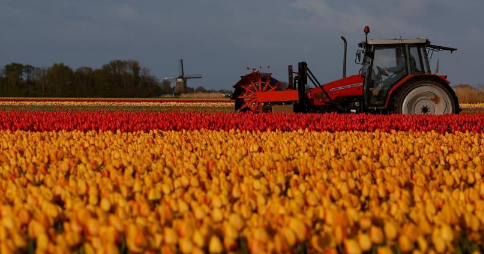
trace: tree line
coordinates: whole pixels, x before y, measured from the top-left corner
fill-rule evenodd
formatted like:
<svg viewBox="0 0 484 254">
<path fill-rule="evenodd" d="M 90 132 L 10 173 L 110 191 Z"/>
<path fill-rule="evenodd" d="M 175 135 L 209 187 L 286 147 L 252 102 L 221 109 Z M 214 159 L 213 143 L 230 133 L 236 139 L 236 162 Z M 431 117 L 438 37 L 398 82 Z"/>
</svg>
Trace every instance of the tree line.
<svg viewBox="0 0 484 254">
<path fill-rule="evenodd" d="M 114 60 L 97 69 L 89 67 L 81 67 L 74 70 L 70 67 L 62 63 L 57 63 L 48 68 L 42 67 L 35 67 L 29 64 L 25 65 L 18 63 L 11 63 L 6 65 L 0 69 L 0 97 L 110 97 L 114 98 L 131 97 L 156 97 L 166 94 L 172 94 L 174 89 L 169 81 L 160 82 L 155 76 L 150 73 L 149 69 L 141 66 L 139 62 L 134 60 Z M 194 92 L 210 92 L 202 87 L 198 87 L 189 89 Z"/>
</svg>

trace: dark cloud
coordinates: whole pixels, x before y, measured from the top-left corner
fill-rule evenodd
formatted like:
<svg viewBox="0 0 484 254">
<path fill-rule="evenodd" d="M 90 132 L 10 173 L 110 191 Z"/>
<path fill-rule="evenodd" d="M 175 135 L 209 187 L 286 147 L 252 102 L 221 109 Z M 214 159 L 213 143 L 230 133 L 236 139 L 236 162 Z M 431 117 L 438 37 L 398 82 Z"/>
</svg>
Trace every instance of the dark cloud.
<svg viewBox="0 0 484 254">
<path fill-rule="evenodd" d="M 160 78 L 178 73 L 177 60 L 185 58 L 187 73 L 203 73 L 204 79 L 193 81 L 190 85 L 202 85 L 212 88 L 229 88 L 245 70 L 246 66 L 270 65 L 277 78 L 285 79 L 287 64 L 295 64 L 299 61 L 308 61 L 320 80 L 326 82 L 337 78 L 341 75 L 342 45 L 339 35 L 348 37 L 350 54 L 356 50 L 356 44 L 363 39 L 362 27 L 369 24 L 372 28 L 371 38 L 400 37 L 428 37 L 434 43 L 456 47 L 458 51 L 451 55 L 447 53 L 441 54 L 441 73 L 448 74 L 453 83 L 484 84 L 479 74 L 484 71 L 481 46 L 484 36 L 484 23 L 480 17 L 484 4 L 481 0 L 405 0 L 329 1 L 319 0 L 237 1 L 215 0 L 143 0 L 135 1 L 121 0 L 85 1 L 63 0 L 8 0 L 0 2 L 0 27 L 2 34 L 0 41 L 0 65 L 12 62 L 30 63 L 39 66 L 48 66 L 56 62 L 63 62 L 75 68 L 82 66 L 98 67 L 114 59 L 137 59 Z M 359 67 L 352 64 L 350 58 L 349 70 L 356 73 Z"/>
</svg>

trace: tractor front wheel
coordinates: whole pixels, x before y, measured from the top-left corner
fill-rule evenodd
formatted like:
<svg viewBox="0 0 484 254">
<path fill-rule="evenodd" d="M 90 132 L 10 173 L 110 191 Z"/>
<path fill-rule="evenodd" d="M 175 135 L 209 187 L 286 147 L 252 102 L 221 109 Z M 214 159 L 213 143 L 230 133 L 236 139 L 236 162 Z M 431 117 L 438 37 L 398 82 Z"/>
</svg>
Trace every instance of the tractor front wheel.
<svg viewBox="0 0 484 254">
<path fill-rule="evenodd" d="M 421 81 L 409 84 L 397 94 L 395 102 L 395 113 L 408 114 L 433 114 L 437 115 L 457 113 L 457 102 L 452 94 L 453 91 L 449 91 L 445 86 L 437 82 L 429 80 Z"/>
</svg>

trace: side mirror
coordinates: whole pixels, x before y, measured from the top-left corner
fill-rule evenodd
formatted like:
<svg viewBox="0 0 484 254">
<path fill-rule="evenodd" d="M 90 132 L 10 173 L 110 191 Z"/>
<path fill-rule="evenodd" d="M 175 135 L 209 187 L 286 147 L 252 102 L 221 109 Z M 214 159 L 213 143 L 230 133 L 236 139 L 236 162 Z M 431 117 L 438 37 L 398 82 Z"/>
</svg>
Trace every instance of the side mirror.
<svg viewBox="0 0 484 254">
<path fill-rule="evenodd" d="M 355 63 L 357 64 L 361 64 L 362 62 L 361 57 L 362 59 L 362 52 L 361 50 L 357 50 L 355 58 Z"/>
</svg>

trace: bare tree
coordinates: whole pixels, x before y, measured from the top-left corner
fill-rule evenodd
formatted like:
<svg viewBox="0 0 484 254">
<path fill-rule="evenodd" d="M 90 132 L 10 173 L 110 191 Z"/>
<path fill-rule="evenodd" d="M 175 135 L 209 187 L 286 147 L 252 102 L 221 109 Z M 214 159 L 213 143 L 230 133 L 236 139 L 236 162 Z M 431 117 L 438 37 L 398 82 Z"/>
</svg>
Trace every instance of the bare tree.
<svg viewBox="0 0 484 254">
<path fill-rule="evenodd" d="M 31 65 L 28 64 L 24 66 L 24 70 L 23 72 L 25 79 L 27 82 L 28 83 L 32 83 L 34 81 L 35 71 L 35 67 Z"/>
</svg>

